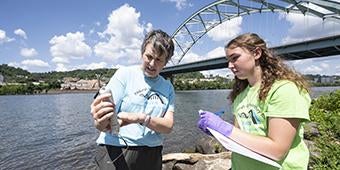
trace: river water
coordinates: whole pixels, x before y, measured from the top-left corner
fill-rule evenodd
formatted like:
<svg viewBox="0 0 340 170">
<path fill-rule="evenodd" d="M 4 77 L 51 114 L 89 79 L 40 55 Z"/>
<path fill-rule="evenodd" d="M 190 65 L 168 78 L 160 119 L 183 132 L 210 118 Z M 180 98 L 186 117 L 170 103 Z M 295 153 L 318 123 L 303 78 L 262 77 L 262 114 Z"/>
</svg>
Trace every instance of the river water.
<svg viewBox="0 0 340 170">
<path fill-rule="evenodd" d="M 95 148 L 95 141 L 98 135 L 98 131 L 94 128 L 90 113 L 90 104 L 93 98 L 94 93 L 76 93 L 74 94 L 28 95 L 4 96 L 0 96 L 0 165 L 0 169 L 94 169 L 93 157 Z M 213 111 L 225 110 L 230 113 L 230 109 L 225 99 L 231 90 L 203 90 L 201 91 L 180 91 L 176 92 L 175 126 L 172 133 L 165 135 L 164 148 L 163 153 L 180 152 L 188 148 L 192 148 L 197 141 L 206 137 L 196 126 L 198 115 L 197 111 L 201 109 Z M 340 87 L 317 87 L 312 89 L 312 96 L 316 97 L 322 94 L 330 92 L 340 88 Z M 231 119 L 231 114 L 226 114 L 225 119 Z"/>
</svg>

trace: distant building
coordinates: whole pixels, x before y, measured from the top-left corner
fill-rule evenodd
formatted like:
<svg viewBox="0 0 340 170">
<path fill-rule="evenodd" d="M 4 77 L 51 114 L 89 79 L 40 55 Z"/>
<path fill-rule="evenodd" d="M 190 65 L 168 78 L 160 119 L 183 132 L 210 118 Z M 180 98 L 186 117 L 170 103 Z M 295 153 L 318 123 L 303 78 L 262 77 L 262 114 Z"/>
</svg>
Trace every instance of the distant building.
<svg viewBox="0 0 340 170">
<path fill-rule="evenodd" d="M 80 80 L 79 78 L 68 77 L 64 77 L 63 80 L 64 83 L 74 83 Z"/>
<path fill-rule="evenodd" d="M 0 75 L 0 85 L 3 85 L 4 83 L 4 77 L 1 73 Z"/>
<path fill-rule="evenodd" d="M 98 81 L 96 80 L 79 80 L 76 84 L 76 88 L 81 90 L 92 89 L 99 89 Z"/>
<path fill-rule="evenodd" d="M 326 76 L 328 77 L 321 77 L 320 81 L 321 79 L 321 83 L 334 83 L 334 77 L 330 76 Z"/>
<path fill-rule="evenodd" d="M 218 79 L 214 78 L 200 78 L 199 81 L 208 81 L 206 82 L 216 81 Z M 196 79 L 195 78 L 195 80 L 196 80 Z"/>
<path fill-rule="evenodd" d="M 234 74 L 228 74 L 227 73 L 226 78 L 231 81 L 234 80 L 235 77 Z"/>
<path fill-rule="evenodd" d="M 315 83 L 335 83 L 335 78 L 332 76 L 318 76 L 320 77 L 315 77 L 314 80 Z"/>
<path fill-rule="evenodd" d="M 81 79 L 77 81 L 73 81 L 77 79 L 66 79 L 69 80 L 61 84 L 61 90 L 88 90 L 99 89 L 98 79 L 97 81 L 96 79 L 90 80 L 85 80 Z M 105 84 L 102 82 L 100 82 L 100 84 Z"/>
</svg>

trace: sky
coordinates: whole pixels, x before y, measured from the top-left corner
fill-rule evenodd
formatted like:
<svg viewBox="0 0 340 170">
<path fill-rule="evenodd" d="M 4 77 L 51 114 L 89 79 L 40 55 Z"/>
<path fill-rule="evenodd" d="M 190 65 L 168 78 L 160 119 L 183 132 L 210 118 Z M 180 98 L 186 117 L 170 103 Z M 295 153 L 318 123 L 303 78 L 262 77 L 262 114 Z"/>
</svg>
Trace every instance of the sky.
<svg viewBox="0 0 340 170">
<path fill-rule="evenodd" d="M 6 64 L 33 72 L 67 71 L 79 69 L 116 68 L 123 66 L 141 64 L 140 47 L 145 33 L 153 29 L 161 29 L 171 35 L 189 17 L 200 9 L 214 1 L 200 0 L 150 0 L 144 1 L 122 0 L 0 0 L 0 64 Z M 270 48 L 284 44 L 327 36 L 340 34 L 340 22 L 323 21 L 319 18 L 295 14 L 273 13 L 262 13 L 239 17 L 223 23 L 211 30 L 191 48 L 183 59 L 182 63 L 202 60 L 217 57 L 224 56 L 223 46 L 234 37 L 242 33 L 251 32 L 259 34 L 267 43 Z M 340 75 L 340 56 L 325 57 L 293 61 L 287 63 L 296 70 L 304 74 Z M 204 75 L 217 74 L 224 76 L 232 73 L 227 69 L 204 71 Z"/>
</svg>

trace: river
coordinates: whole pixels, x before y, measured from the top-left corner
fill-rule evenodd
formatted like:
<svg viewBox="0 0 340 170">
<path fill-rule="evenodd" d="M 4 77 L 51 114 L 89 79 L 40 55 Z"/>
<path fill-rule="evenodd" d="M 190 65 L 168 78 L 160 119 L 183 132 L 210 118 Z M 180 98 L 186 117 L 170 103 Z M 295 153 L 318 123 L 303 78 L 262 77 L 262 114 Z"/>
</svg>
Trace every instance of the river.
<svg viewBox="0 0 340 170">
<path fill-rule="evenodd" d="M 69 94 L 31 95 L 0 96 L 0 132 L 1 136 L 0 151 L 0 169 L 94 169 L 93 159 L 95 146 L 95 142 L 98 132 L 93 126 L 92 118 L 90 114 L 90 104 L 93 98 L 94 93 L 73 93 Z M 175 125 L 172 133 L 165 135 L 164 148 L 163 153 L 180 152 L 187 148 L 192 148 L 197 141 L 206 137 L 196 126 L 198 115 L 197 111 L 201 109 L 213 111 L 218 111 L 223 109 L 228 113 L 231 111 L 225 99 L 231 90 L 203 90 L 199 91 L 176 91 Z M 312 97 L 316 97 L 322 94 L 330 92 L 340 88 L 340 87 L 316 87 L 312 89 Z M 226 114 L 224 118 L 231 119 L 230 114 Z"/>
</svg>

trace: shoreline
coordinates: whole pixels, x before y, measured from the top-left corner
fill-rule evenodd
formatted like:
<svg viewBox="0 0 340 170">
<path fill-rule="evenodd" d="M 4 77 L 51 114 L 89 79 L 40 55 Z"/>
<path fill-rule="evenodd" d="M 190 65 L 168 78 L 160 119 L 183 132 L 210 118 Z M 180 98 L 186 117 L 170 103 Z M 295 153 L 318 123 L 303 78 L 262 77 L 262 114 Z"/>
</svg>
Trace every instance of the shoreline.
<svg viewBox="0 0 340 170">
<path fill-rule="evenodd" d="M 10 94 L 0 95 L 1 96 L 16 96 L 21 95 L 25 96 L 36 95 L 50 95 L 67 94 L 71 94 L 88 93 L 95 93 L 93 94 L 97 93 L 98 90 L 96 89 L 92 89 L 90 90 L 50 90 L 47 92 L 36 93 L 30 94 Z"/>
<path fill-rule="evenodd" d="M 90 89 L 78 90 L 80 89 L 74 90 L 66 90 L 52 89 L 47 92 L 48 93 L 44 92 L 31 94 L 9 94 L 10 95 L 41 95 L 58 94 L 69 94 L 76 93 L 74 94 L 81 93 L 95 93 L 100 89 Z M 310 88 L 316 88 L 320 87 L 329 88 L 334 88 L 336 90 L 340 89 L 340 86 L 313 86 Z M 188 92 L 203 91 L 200 89 L 195 89 L 191 90 L 176 90 L 176 92 Z M 230 89 L 203 89 L 206 90 L 232 90 Z M 1 95 L 0 96 L 7 96 L 8 94 L 6 95 Z"/>
<path fill-rule="evenodd" d="M 36 93 L 39 94 L 61 94 L 76 93 L 88 93 L 93 92 L 91 93 L 95 93 L 100 89 L 91 89 L 87 90 L 50 90 L 46 93 Z"/>
</svg>

